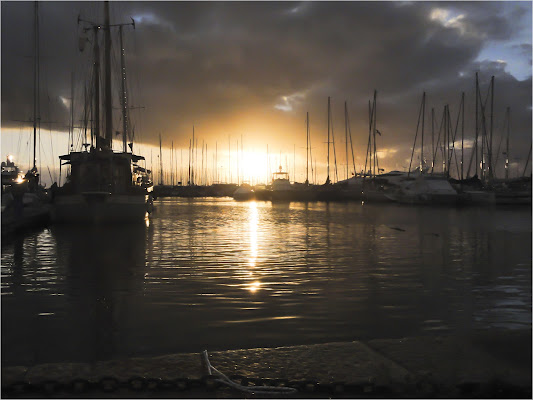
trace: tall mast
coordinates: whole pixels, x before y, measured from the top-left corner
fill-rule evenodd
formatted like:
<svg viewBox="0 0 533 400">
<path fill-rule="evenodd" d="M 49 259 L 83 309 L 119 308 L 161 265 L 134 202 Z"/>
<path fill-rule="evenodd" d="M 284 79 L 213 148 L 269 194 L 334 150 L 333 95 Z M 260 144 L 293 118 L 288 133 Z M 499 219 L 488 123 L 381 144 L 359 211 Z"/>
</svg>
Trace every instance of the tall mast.
<svg viewBox="0 0 533 400">
<path fill-rule="evenodd" d="M 293 182 L 297 181 L 296 180 L 296 171 L 295 154 L 295 144 L 293 144 Z"/>
<path fill-rule="evenodd" d="M 510 109 L 511 108 L 507 107 L 507 130 L 506 147 L 506 151 L 505 172 L 505 179 L 507 180 L 509 177 L 509 159 L 510 161 L 509 152 L 509 147 L 510 127 Z"/>
<path fill-rule="evenodd" d="M 105 125 L 105 145 L 109 150 L 112 146 L 112 140 L 113 136 L 112 127 L 112 109 L 111 86 L 111 44 L 110 25 L 109 6 L 109 2 L 105 0 L 104 5 L 105 20 L 104 27 L 104 66 L 105 80 L 104 85 Z"/>
<path fill-rule="evenodd" d="M 461 135 L 461 181 L 463 181 L 464 177 L 464 128 L 465 114 L 464 116 L 465 110 L 465 94 L 466 93 L 462 92 L 462 114 Z"/>
<path fill-rule="evenodd" d="M 123 152 L 126 153 L 127 151 L 127 146 L 128 120 L 128 106 L 127 99 L 126 78 L 125 55 L 125 51 L 123 43 L 123 27 L 121 24 L 119 27 L 119 34 L 121 53 L 121 71 L 122 75 L 121 84 L 121 96 L 123 128 Z"/>
<path fill-rule="evenodd" d="M 88 112 L 87 103 L 88 97 L 87 90 L 87 86 L 84 86 L 84 121 L 83 119 L 84 127 L 84 142 L 83 144 L 85 148 L 86 151 L 87 149 L 88 144 L 87 141 L 87 136 L 88 116 Z"/>
<path fill-rule="evenodd" d="M 330 98 L 328 95 L 328 132 L 327 151 L 327 175 L 326 184 L 330 184 Z"/>
<path fill-rule="evenodd" d="M 173 141 L 171 141 L 171 185 L 174 186 L 174 154 Z"/>
<path fill-rule="evenodd" d="M 33 159 L 32 170 L 37 172 L 36 165 L 36 146 L 37 126 L 37 122 L 39 118 L 38 114 L 39 94 L 39 30 L 38 7 L 38 1 L 35 1 L 34 6 L 34 73 L 34 86 L 33 123 Z"/>
<path fill-rule="evenodd" d="M 94 75 L 93 79 L 94 85 L 94 106 L 93 110 L 94 130 L 94 135 L 96 139 L 96 147 L 101 150 L 102 146 L 102 141 L 100 133 L 100 50 L 98 38 L 99 27 L 96 25 L 93 26 L 94 34 Z"/>
<path fill-rule="evenodd" d="M 420 169 L 420 173 L 422 174 L 424 166 L 424 159 L 423 155 L 424 145 L 424 135 L 425 115 L 425 100 L 426 94 L 427 93 L 423 92 L 422 109 L 422 121 L 421 138 L 421 142 Z"/>
<path fill-rule="evenodd" d="M 376 136 L 377 108 L 377 92 L 375 89 L 374 93 L 373 114 L 373 135 L 374 149 L 373 147 L 374 158 L 373 163 L 374 161 L 374 175 L 378 175 L 379 171 L 376 170 L 377 158 L 376 140 Z"/>
<path fill-rule="evenodd" d="M 493 170 L 494 166 L 492 165 L 492 161 L 493 139 L 493 118 L 494 96 L 494 76 L 492 76 L 491 79 L 491 103 L 490 126 L 490 144 L 488 147 L 488 151 L 489 173 L 489 180 L 492 181 L 493 177 Z"/>
<path fill-rule="evenodd" d="M 345 101 L 345 147 L 345 151 L 346 171 L 346 179 L 348 179 L 348 173 L 349 175 L 348 168 L 348 127 L 347 108 L 347 101 Z"/>
<path fill-rule="evenodd" d="M 190 186 L 191 184 L 191 139 L 189 139 L 189 144 L 188 161 L 188 180 L 187 185 Z"/>
<path fill-rule="evenodd" d="M 194 175 L 194 169 L 195 165 L 194 161 L 195 161 L 194 155 L 195 141 L 195 135 L 194 124 L 193 127 L 192 143 L 191 158 L 192 159 L 191 166 L 191 184 L 194 185 L 195 176 Z"/>
<path fill-rule="evenodd" d="M 478 158 L 478 90 L 479 92 L 478 83 L 478 74 L 476 71 L 475 99 L 476 97 L 475 106 L 475 147 L 474 145 L 475 151 L 475 175 L 477 175 L 478 167 L 479 169 Z"/>
<path fill-rule="evenodd" d="M 307 112 L 306 117 L 306 180 L 304 184 L 309 185 L 309 136 L 309 112 Z"/>
<path fill-rule="evenodd" d="M 69 137 L 69 149 L 66 151 L 69 151 L 73 149 L 74 136 L 74 71 L 72 71 L 71 74 L 71 97 L 70 112 L 70 116 Z"/>
<path fill-rule="evenodd" d="M 527 167 L 530 161 L 532 152 L 532 146 L 530 143 L 530 147 L 524 168 L 522 176 L 526 177 Z"/>
<path fill-rule="evenodd" d="M 431 168 L 431 173 L 433 173 L 434 166 L 435 160 L 435 154 L 436 152 L 434 148 L 434 109 L 432 106 L 431 113 L 431 153 L 432 157 Z"/>
<path fill-rule="evenodd" d="M 268 185 L 269 177 L 270 173 L 269 152 L 268 142 L 267 144 L 267 153 L 266 151 L 267 159 L 267 170 L 266 181 L 265 185 Z"/>
<path fill-rule="evenodd" d="M 162 151 L 162 145 L 161 134 L 159 134 L 160 153 L 160 185 L 163 185 L 163 168 Z"/>
<path fill-rule="evenodd" d="M 352 137 L 350 123 L 349 116 L 347 112 L 347 104 L 346 106 L 346 110 L 347 124 L 349 135 L 350 140 L 350 144 L 352 159 L 353 168 L 353 172 L 354 178 L 356 174 L 355 159 L 354 154 Z"/>
</svg>

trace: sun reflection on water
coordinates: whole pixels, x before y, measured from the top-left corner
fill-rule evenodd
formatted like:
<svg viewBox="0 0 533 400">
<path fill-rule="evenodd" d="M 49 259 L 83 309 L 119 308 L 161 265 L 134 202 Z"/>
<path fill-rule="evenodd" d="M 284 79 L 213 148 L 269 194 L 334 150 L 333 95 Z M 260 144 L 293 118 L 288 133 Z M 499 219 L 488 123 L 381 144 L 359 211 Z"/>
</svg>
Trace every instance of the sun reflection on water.
<svg viewBox="0 0 533 400">
<path fill-rule="evenodd" d="M 255 269 L 258 256 L 258 216 L 257 203 L 253 201 L 249 203 L 249 212 L 248 216 L 249 226 L 250 258 L 249 256 L 248 265 L 250 269 L 248 276 L 252 279 L 254 279 L 254 273 L 253 269 Z M 250 291 L 251 293 L 255 293 L 259 288 L 261 284 L 258 280 L 254 280 L 251 284 L 246 285 L 246 289 Z"/>
</svg>

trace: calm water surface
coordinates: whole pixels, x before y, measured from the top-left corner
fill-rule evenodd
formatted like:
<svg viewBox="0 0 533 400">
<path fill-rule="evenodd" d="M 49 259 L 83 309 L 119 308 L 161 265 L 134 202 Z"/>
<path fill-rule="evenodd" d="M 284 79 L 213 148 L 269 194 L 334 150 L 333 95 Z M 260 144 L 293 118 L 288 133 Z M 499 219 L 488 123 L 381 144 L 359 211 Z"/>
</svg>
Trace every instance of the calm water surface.
<svg viewBox="0 0 533 400">
<path fill-rule="evenodd" d="M 229 199 L 164 199 L 156 202 L 156 210 L 146 225 L 96 227 L 56 226 L 2 242 L 2 365 L 28 365 L 45 362 L 82 361 L 194 351 L 316 343 L 334 341 L 442 334 L 492 328 L 509 329 L 531 328 L 531 210 L 527 208 L 470 209 L 414 207 L 349 203 L 305 203 L 235 202 Z"/>
</svg>

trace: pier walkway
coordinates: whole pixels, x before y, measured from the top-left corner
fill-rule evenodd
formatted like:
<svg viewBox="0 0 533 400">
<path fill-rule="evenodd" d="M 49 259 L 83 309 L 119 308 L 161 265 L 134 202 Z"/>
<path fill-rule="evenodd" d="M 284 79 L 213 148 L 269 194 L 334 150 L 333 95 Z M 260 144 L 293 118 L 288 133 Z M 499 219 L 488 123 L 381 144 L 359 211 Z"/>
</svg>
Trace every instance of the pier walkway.
<svg viewBox="0 0 533 400">
<path fill-rule="evenodd" d="M 224 374 L 245 385 L 289 386 L 298 388 L 298 394 L 283 397 L 308 398 L 396 398 L 400 397 L 475 398 L 531 398 L 532 368 L 532 351 L 531 330 L 503 331 L 479 331 L 468 335 L 426 336 L 397 339 L 383 339 L 271 348 L 262 348 L 221 351 L 209 351 L 209 359 L 212 365 Z M 213 379 L 206 379 L 206 372 L 200 352 L 145 358 L 136 358 L 90 363 L 62 363 L 2 368 L 2 398 L 20 397 L 31 398 L 42 397 L 69 398 L 76 397 L 135 398 L 242 398 L 251 396 L 226 387 L 218 387 Z"/>
</svg>

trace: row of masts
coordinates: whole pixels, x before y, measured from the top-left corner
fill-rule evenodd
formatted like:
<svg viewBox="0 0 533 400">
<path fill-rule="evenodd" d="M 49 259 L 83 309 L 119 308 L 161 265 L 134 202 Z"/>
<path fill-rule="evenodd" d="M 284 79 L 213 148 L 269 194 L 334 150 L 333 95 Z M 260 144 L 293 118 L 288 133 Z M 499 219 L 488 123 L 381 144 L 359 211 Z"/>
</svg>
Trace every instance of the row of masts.
<svg viewBox="0 0 533 400">
<path fill-rule="evenodd" d="M 473 146 L 467 166 L 465 164 L 465 92 L 462 93 L 459 108 L 454 126 L 451 116 L 449 104 L 444 106 L 436 143 L 435 142 L 435 109 L 431 108 L 431 146 L 430 163 L 428 163 L 424 155 L 424 135 L 426 108 L 426 92 L 423 93 L 411 156 L 408 174 L 413 173 L 413 161 L 419 132 L 421 133 L 420 148 L 420 154 L 418 170 L 422 172 L 426 171 L 431 174 L 436 173 L 436 162 L 439 151 L 442 163 L 442 171 L 449 179 L 451 175 L 452 167 L 455 166 L 456 175 L 461 181 L 469 177 L 474 162 L 473 176 L 478 178 L 485 183 L 490 184 L 495 178 L 495 171 L 498 164 L 500 154 L 505 155 L 504 169 L 505 173 L 505 179 L 509 179 L 510 149 L 509 150 L 511 120 L 510 107 L 506 107 L 502 133 L 498 147 L 494 150 L 494 76 L 492 76 L 484 101 L 479 84 L 478 74 L 476 72 L 475 103 L 475 128 Z M 459 149 L 456 148 L 459 132 L 461 145 L 460 160 L 457 155 Z M 505 136 L 505 152 L 501 153 L 501 145 Z M 530 155 L 527 156 L 526 167 L 529 162 Z M 490 112 L 487 110 L 490 100 Z"/>
<path fill-rule="evenodd" d="M 450 179 L 453 168 L 458 179 L 463 180 L 469 177 L 477 177 L 487 184 L 495 178 L 495 168 L 498 163 L 500 153 L 505 154 L 505 179 L 509 178 L 510 107 L 506 108 L 504 123 L 505 135 L 501 135 L 498 147 L 494 149 L 494 77 L 491 78 L 490 85 L 484 100 L 481 95 L 478 77 L 476 73 L 476 115 L 473 147 L 468 160 L 465 144 L 465 92 L 462 93 L 455 123 L 453 124 L 449 105 L 444 106 L 440 125 L 436 133 L 435 109 L 431 108 L 431 149 L 428 156 L 424 152 L 428 144 L 425 138 L 426 114 L 426 92 L 423 93 L 417 123 L 408 174 L 414 172 L 413 161 L 418 141 L 420 145 L 420 154 L 417 168 L 420 173 L 437 174 L 437 160 L 441 158 L 442 172 Z M 377 138 L 381 133 L 377 128 L 377 91 L 374 91 L 373 99 L 368 104 L 368 140 L 364 168 L 360 175 L 371 178 L 384 171 L 379 164 Z M 188 175 L 185 181 L 181 172 L 179 182 L 190 185 L 204 184 L 208 181 L 207 174 L 207 153 L 207 144 L 202 141 L 202 159 L 200 167 L 195 167 L 198 163 L 198 140 L 195 135 L 193 126 L 193 136 L 189 143 Z M 331 183 L 330 159 L 333 154 L 334 178 L 338 181 L 338 174 L 335 139 L 331 114 L 331 98 L 328 96 L 327 156 L 326 185 Z M 350 177 L 349 164 L 349 150 L 351 150 L 352 176 L 356 176 L 355 158 L 348 111 L 347 101 L 344 105 L 345 123 L 345 145 L 346 179 Z M 316 184 L 316 160 L 313 168 L 311 149 L 310 119 L 307 111 L 306 116 L 306 150 L 305 185 L 310 184 L 309 173 Z M 218 142 L 216 142 L 212 178 L 212 182 L 219 182 L 218 169 Z M 228 164 L 226 181 L 233 182 L 231 163 L 231 135 L 228 140 Z M 177 184 L 177 168 L 172 167 L 170 177 L 170 184 Z M 237 154 L 237 185 L 245 180 L 239 172 L 239 158 Z M 269 150 L 267 144 L 267 179 L 271 172 Z M 161 160 L 160 169 L 160 184 L 163 184 L 163 174 L 162 153 L 160 153 Z M 524 169 L 524 176 L 531 157 L 531 147 Z M 173 154 L 174 147 L 172 142 L 171 157 L 171 164 L 175 165 Z M 501 147 L 505 136 L 505 153 L 501 152 Z M 243 140 L 241 134 L 241 154 L 243 154 Z M 237 139 L 237 153 L 239 153 L 239 143 Z M 471 175 L 472 163 L 474 163 L 473 175 Z M 458 148 L 459 138 L 461 149 Z M 293 164 L 295 169 L 296 163 L 294 159 Z M 488 110 L 490 103 L 490 114 Z"/>
</svg>

